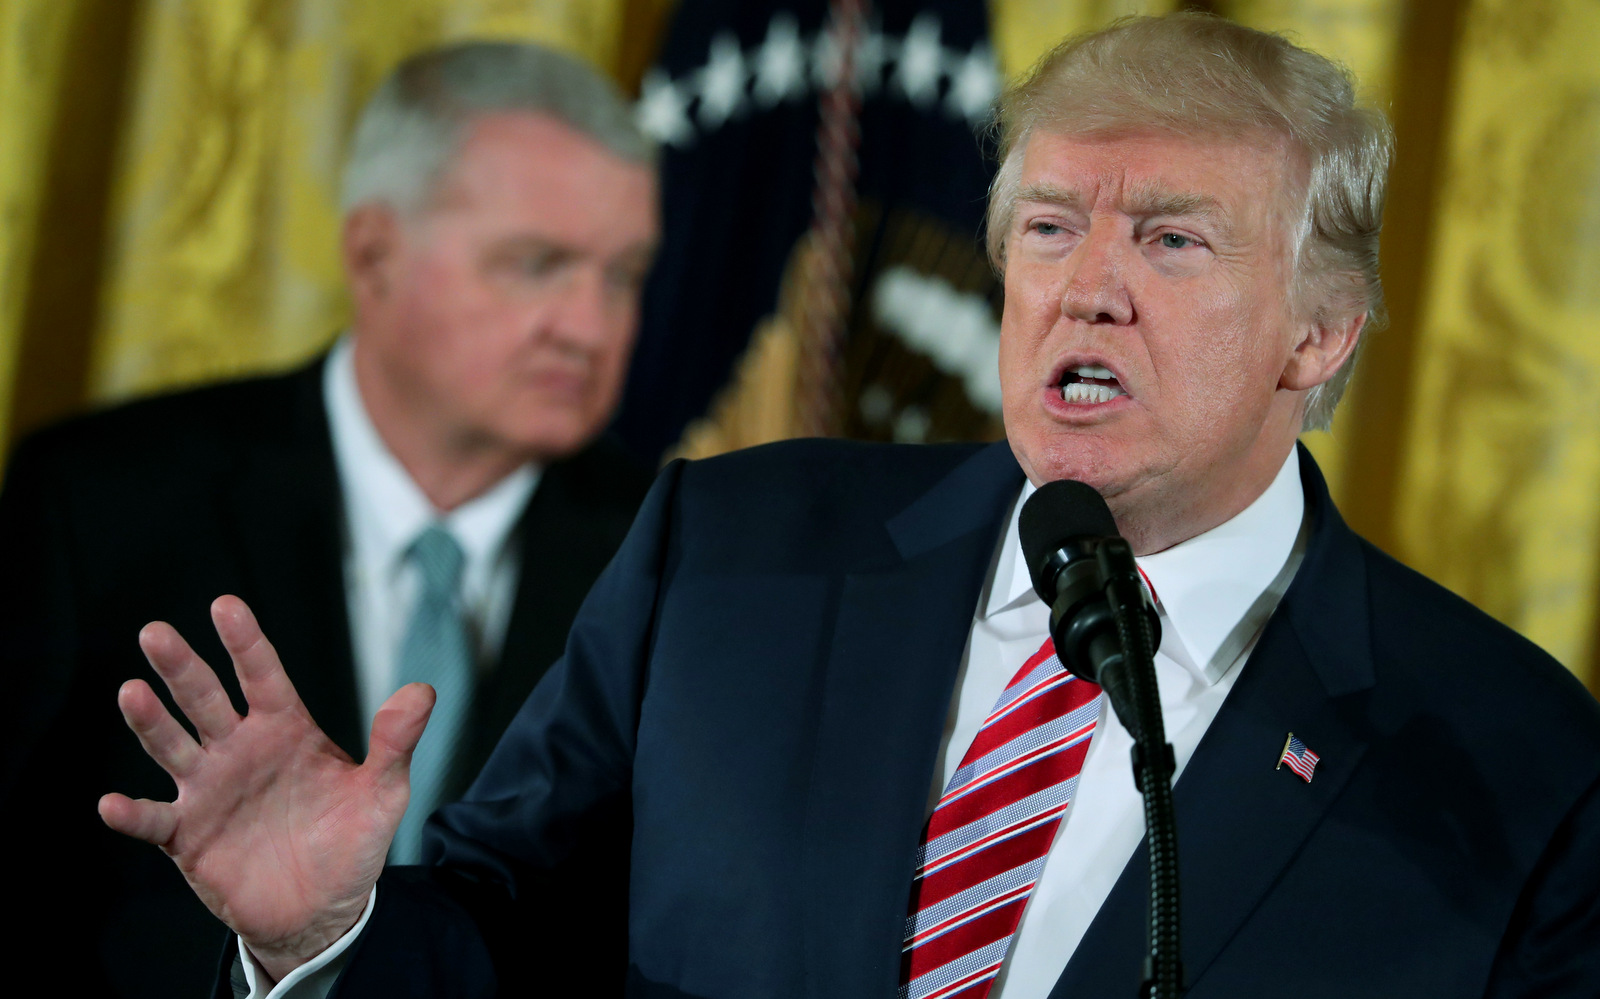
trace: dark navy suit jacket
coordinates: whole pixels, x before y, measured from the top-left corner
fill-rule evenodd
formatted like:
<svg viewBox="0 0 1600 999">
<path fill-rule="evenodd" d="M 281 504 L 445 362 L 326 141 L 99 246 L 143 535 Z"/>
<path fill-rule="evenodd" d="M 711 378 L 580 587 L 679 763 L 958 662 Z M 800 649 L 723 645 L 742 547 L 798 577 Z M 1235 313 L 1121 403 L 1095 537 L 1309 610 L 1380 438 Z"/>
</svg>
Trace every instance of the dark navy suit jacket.
<svg viewBox="0 0 1600 999">
<path fill-rule="evenodd" d="M 368 931 L 355 944 L 336 995 L 626 994 L 659 998 L 894 996 L 908 886 L 946 714 L 974 609 L 1022 475 L 1006 446 L 902 447 L 796 441 L 665 470 L 627 540 L 580 610 L 564 659 L 536 688 L 464 801 L 435 816 L 431 868 L 387 872 Z M 1189 997 L 1600 996 L 1600 708 L 1568 672 L 1525 640 L 1360 540 L 1342 522 L 1310 457 L 1300 455 L 1313 533 L 1300 571 L 1176 788 Z M 1134 996 L 1143 952 L 1147 866 L 1141 847 L 1101 909 L 1053 994 L 1063 998 Z M 1310 784 L 1274 764 L 1291 729 L 1322 757 Z"/>
</svg>

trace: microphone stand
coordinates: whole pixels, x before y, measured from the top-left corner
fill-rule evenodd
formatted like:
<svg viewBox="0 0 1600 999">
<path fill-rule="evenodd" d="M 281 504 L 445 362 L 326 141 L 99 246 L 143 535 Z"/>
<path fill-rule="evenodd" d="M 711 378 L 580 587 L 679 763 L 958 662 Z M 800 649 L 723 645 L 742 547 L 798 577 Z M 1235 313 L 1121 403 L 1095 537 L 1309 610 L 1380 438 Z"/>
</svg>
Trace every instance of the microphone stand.
<svg viewBox="0 0 1600 999">
<path fill-rule="evenodd" d="M 1093 564 L 1098 571 L 1092 582 L 1081 574 L 1077 583 L 1063 586 L 1052 610 L 1051 630 L 1058 649 L 1082 647 L 1097 664 L 1097 678 L 1134 741 L 1131 753 L 1135 781 L 1143 798 L 1150 866 L 1149 906 L 1147 916 L 1149 943 L 1138 999 L 1178 999 L 1182 990 L 1177 840 L 1171 781 L 1176 766 L 1173 751 L 1166 738 L 1153 662 L 1154 640 L 1141 582 L 1130 546 L 1121 537 L 1110 537 L 1095 546 Z M 1106 600 L 1100 607 L 1084 606 L 1084 583 L 1101 590 Z M 1115 626 L 1116 644 L 1104 627 L 1107 610 Z M 1086 640 L 1082 646 L 1073 643 L 1080 637 Z"/>
<path fill-rule="evenodd" d="M 1154 650 L 1149 620 L 1144 611 L 1144 594 L 1131 548 L 1120 538 L 1103 543 L 1096 555 L 1106 582 L 1105 590 L 1126 657 L 1125 675 L 1137 722 L 1131 754 L 1135 781 L 1143 797 L 1150 867 L 1149 906 L 1147 920 L 1150 952 L 1145 963 L 1139 999 L 1177 999 L 1182 989 L 1177 836 L 1171 784 L 1176 762 L 1171 745 L 1167 742 L 1153 662 Z"/>
</svg>

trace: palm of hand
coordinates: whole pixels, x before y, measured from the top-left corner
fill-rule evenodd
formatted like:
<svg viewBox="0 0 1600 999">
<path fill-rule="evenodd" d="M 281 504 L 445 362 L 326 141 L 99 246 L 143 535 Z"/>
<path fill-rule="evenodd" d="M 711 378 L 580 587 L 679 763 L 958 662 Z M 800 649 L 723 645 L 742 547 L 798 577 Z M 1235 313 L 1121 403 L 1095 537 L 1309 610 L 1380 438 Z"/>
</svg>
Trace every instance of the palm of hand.
<svg viewBox="0 0 1600 999">
<path fill-rule="evenodd" d="M 285 943 L 315 924 L 318 912 L 350 913 L 350 923 L 359 915 L 369 886 L 376 880 L 395 823 L 383 821 L 388 812 L 403 813 L 404 799 L 394 805 L 306 716 L 261 718 L 254 710 L 230 734 L 203 747 L 207 760 L 180 783 L 174 807 L 179 817 L 169 841 L 159 844 L 174 860 L 197 893 L 215 913 L 258 950 Z"/>
<path fill-rule="evenodd" d="M 419 684 L 402 688 L 375 717 L 368 759 L 358 766 L 315 725 L 247 607 L 235 598 L 223 597 L 212 606 L 217 629 L 234 662 L 250 711 L 242 718 L 233 709 L 215 674 L 168 625 L 152 624 L 140 634 L 141 647 L 200 736 L 198 742 L 173 719 L 147 684 L 137 680 L 125 684 L 118 698 L 125 717 L 148 753 L 177 781 L 178 795 L 174 802 L 134 801 L 115 793 L 102 799 L 100 812 L 110 827 L 156 844 L 170 855 L 207 907 L 238 933 L 268 972 L 278 978 L 327 947 L 359 919 L 407 802 L 409 760 L 432 705 L 431 690 Z"/>
</svg>

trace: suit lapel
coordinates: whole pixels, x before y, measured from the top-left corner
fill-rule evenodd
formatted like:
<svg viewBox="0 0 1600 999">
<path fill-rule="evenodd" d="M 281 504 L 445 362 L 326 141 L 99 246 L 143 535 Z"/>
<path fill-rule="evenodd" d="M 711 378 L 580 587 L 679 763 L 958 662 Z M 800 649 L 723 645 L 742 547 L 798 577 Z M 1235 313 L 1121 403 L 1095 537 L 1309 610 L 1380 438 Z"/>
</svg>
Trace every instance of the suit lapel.
<svg viewBox="0 0 1600 999">
<path fill-rule="evenodd" d="M 1305 561 L 1239 678 L 1174 789 L 1179 838 L 1184 966 L 1188 985 L 1195 986 L 1299 850 L 1356 769 L 1366 748 L 1357 710 L 1373 680 L 1365 569 L 1357 539 L 1342 522 L 1310 457 L 1301 450 L 1301 469 L 1314 526 Z M 1052 997 L 1125 994 L 1135 986 L 1147 945 L 1148 853 L 1140 844 L 1052 992 Z M 1310 784 L 1275 763 L 1291 730 L 1321 757 Z"/>
<path fill-rule="evenodd" d="M 284 434 L 264 440 L 241 457 L 242 465 L 230 502 L 234 533 L 249 590 L 244 594 L 278 652 L 310 713 L 329 736 L 357 760 L 363 756 L 365 731 L 356 690 L 344 584 L 341 496 L 321 387 L 323 366 L 320 362 L 289 377 L 290 402 Z"/>
<path fill-rule="evenodd" d="M 892 993 L 898 977 L 898 955 L 914 854 L 918 843 L 938 747 L 976 603 L 1007 508 L 1023 478 L 1004 442 L 980 451 L 885 525 L 901 559 L 894 564 L 845 576 L 823 691 L 813 775 L 808 794 L 799 878 L 805 882 L 806 959 L 811 993 L 820 997 Z"/>
<path fill-rule="evenodd" d="M 519 554 L 518 581 L 499 659 L 482 679 L 475 700 L 471 739 L 459 763 L 457 791 L 464 790 L 480 769 L 538 680 L 563 653 L 569 628 L 591 584 L 611 558 L 632 520 L 633 510 L 621 489 L 608 486 L 583 453 L 546 468 L 516 527 Z"/>
<path fill-rule="evenodd" d="M 572 542 L 572 534 L 584 534 L 582 521 L 572 521 L 562 466 L 556 465 L 544 472 L 515 527 L 519 558 L 514 598 L 498 660 L 480 677 L 466 748 L 458 762 L 454 793 L 459 793 L 472 780 L 536 681 L 561 652 L 559 643 L 553 650 L 547 646 L 554 633 L 565 639 L 564 630 L 556 624 L 570 595 L 567 568 L 582 550 L 581 542 Z"/>
</svg>

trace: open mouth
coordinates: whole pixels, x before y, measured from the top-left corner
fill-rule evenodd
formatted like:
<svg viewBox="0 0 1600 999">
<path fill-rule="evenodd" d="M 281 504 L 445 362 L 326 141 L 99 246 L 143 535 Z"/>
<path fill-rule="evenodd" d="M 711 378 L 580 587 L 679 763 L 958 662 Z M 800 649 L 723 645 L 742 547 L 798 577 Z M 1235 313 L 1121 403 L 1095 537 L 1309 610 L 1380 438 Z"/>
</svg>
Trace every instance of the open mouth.
<svg viewBox="0 0 1600 999">
<path fill-rule="evenodd" d="M 1065 402 L 1088 404 L 1106 403 L 1126 394 L 1112 371 L 1105 367 L 1094 365 L 1080 365 L 1067 369 L 1063 374 L 1059 387 L 1061 399 Z"/>
</svg>

